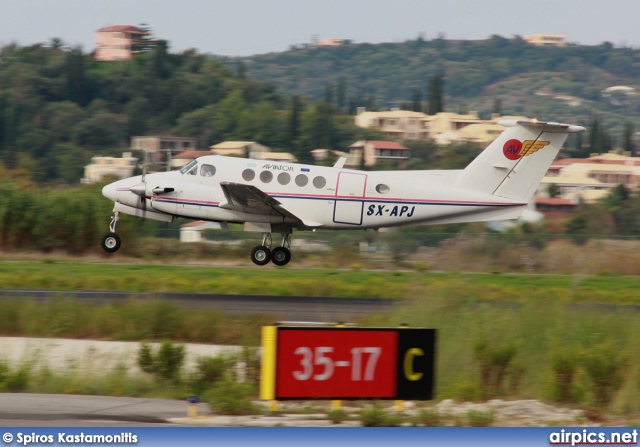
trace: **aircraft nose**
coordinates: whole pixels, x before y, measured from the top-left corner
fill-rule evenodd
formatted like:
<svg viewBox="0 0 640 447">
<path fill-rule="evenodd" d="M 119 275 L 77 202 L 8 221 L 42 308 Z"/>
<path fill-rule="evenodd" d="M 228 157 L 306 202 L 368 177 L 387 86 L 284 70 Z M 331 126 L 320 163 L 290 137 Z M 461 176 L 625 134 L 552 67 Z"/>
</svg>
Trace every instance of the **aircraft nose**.
<svg viewBox="0 0 640 447">
<path fill-rule="evenodd" d="M 116 198 L 117 187 L 116 183 L 118 182 L 114 182 L 103 187 L 102 192 L 103 196 L 115 202 Z"/>
</svg>

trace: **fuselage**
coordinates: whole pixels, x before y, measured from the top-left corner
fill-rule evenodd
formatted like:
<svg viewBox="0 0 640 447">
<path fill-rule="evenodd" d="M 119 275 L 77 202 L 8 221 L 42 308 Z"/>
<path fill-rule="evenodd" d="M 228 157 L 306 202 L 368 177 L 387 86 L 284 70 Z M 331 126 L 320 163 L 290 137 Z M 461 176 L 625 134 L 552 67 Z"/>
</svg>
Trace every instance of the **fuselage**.
<svg viewBox="0 0 640 447">
<path fill-rule="evenodd" d="M 147 174 L 144 183 L 141 176 L 118 181 L 106 186 L 102 191 L 106 197 L 129 207 L 174 216 L 220 222 L 253 222 L 290 225 L 295 228 L 360 229 L 506 218 L 520 212 L 525 203 L 452 186 L 460 171 L 361 171 L 337 168 L 217 156 L 201 157 L 177 171 Z M 265 213 L 244 212 L 229 206 L 221 183 L 251 185 L 279 202 L 288 213 L 284 215 L 276 211 Z"/>
</svg>

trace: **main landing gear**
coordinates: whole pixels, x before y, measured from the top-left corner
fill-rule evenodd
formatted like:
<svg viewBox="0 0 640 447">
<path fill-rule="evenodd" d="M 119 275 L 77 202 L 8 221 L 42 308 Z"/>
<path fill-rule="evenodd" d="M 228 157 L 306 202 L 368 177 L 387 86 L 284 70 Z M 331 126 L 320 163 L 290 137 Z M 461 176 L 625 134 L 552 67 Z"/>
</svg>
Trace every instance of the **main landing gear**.
<svg viewBox="0 0 640 447">
<path fill-rule="evenodd" d="M 283 235 L 281 246 L 271 250 L 272 241 L 271 237 L 271 233 L 263 233 L 262 245 L 254 247 L 250 256 L 252 261 L 257 265 L 266 265 L 270 261 L 279 266 L 285 266 L 291 259 L 290 245 L 291 237 L 290 233 L 281 234 Z"/>
<path fill-rule="evenodd" d="M 116 233 L 116 229 L 117 223 L 119 219 L 119 212 L 114 210 L 114 216 L 112 216 L 111 222 L 109 226 L 110 232 L 103 236 L 101 243 L 103 250 L 109 253 L 114 253 L 119 249 L 121 245 L 121 241 L 120 237 Z"/>
</svg>

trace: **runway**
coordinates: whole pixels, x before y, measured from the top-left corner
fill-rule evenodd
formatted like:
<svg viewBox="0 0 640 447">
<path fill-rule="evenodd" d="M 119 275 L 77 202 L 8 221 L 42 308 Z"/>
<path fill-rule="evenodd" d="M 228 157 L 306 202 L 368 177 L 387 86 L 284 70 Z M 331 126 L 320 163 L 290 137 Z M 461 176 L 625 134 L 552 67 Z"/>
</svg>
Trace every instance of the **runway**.
<svg viewBox="0 0 640 447">
<path fill-rule="evenodd" d="M 215 309 L 236 315 L 243 314 L 257 314 L 273 316 L 276 321 L 323 322 L 348 322 L 355 318 L 373 314 L 383 314 L 391 312 L 395 306 L 401 304 L 403 300 L 384 298 L 352 298 L 330 297 L 282 296 L 252 295 L 228 295 L 197 293 L 140 293 L 109 291 L 61 291 L 39 290 L 5 290 L 0 290 L 0 299 L 32 299 L 42 301 L 56 299 L 73 298 L 81 301 L 108 302 L 132 299 L 141 300 L 165 300 L 182 307 Z"/>
</svg>

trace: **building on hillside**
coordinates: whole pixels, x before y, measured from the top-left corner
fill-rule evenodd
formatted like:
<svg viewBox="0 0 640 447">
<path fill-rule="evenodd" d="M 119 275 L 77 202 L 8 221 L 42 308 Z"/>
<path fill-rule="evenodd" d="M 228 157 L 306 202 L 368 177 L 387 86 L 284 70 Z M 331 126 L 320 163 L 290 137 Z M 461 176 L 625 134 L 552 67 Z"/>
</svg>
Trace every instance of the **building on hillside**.
<svg viewBox="0 0 640 447">
<path fill-rule="evenodd" d="M 342 46 L 347 44 L 351 42 L 351 41 L 347 39 L 337 38 L 326 38 L 325 40 L 316 42 L 315 45 L 318 46 L 330 46 L 328 47 Z"/>
<path fill-rule="evenodd" d="M 349 146 L 352 160 L 362 160 L 365 166 L 369 167 L 375 165 L 380 162 L 387 161 L 395 163 L 399 169 L 406 168 L 406 163 L 410 157 L 410 150 L 406 147 L 398 143 L 385 141 L 360 140 Z"/>
<path fill-rule="evenodd" d="M 531 35 L 523 36 L 523 40 L 530 44 L 538 46 L 552 46 L 563 47 L 567 45 L 566 36 L 559 34 L 535 34 Z"/>
<path fill-rule="evenodd" d="M 182 152 L 196 149 L 197 143 L 197 139 L 184 137 L 162 136 L 134 136 L 131 140 L 131 149 L 146 153 L 146 163 L 155 168 L 167 169 L 173 165 L 172 158 Z"/>
<path fill-rule="evenodd" d="M 257 153 L 270 152 L 270 148 L 256 142 L 238 141 L 226 141 L 210 146 L 211 153 L 218 155 L 233 156 L 247 158 L 252 158 L 251 155 Z"/>
<path fill-rule="evenodd" d="M 627 105 L 629 102 L 629 98 L 637 95 L 635 88 L 627 86 L 612 86 L 605 89 L 601 92 L 603 97 L 607 99 L 612 105 L 618 106 Z"/>
<path fill-rule="evenodd" d="M 390 111 L 376 112 L 369 112 L 362 108 L 358 108 L 358 112 L 355 117 L 355 125 L 362 128 L 377 128 L 384 132 L 387 137 L 400 140 L 403 139 L 428 139 L 430 130 L 427 126 L 428 115 L 421 112 L 417 112 L 394 109 Z"/>
<path fill-rule="evenodd" d="M 130 60 L 134 52 L 133 48 L 135 40 L 148 33 L 134 26 L 128 25 L 117 25 L 100 28 L 96 33 L 96 47 L 94 56 L 97 61 L 107 61 Z"/>
<path fill-rule="evenodd" d="M 92 157 L 90 165 L 85 166 L 84 177 L 81 181 L 83 183 L 94 183 L 102 181 L 106 176 L 112 176 L 121 179 L 127 178 L 133 176 L 139 158 L 132 157 L 131 152 L 123 152 L 122 158 L 98 156 Z"/>
<path fill-rule="evenodd" d="M 640 157 L 632 157 L 617 154 L 607 153 L 608 154 L 597 155 L 584 159 L 571 158 L 556 160 L 550 167 L 538 188 L 537 197 L 548 197 L 547 190 L 550 184 L 554 184 L 559 188 L 561 198 L 591 202 L 599 200 L 608 194 L 611 189 L 622 183 L 630 191 L 640 191 Z"/>
<path fill-rule="evenodd" d="M 520 120 L 528 118 L 521 116 L 506 116 L 494 115 L 488 120 L 482 120 L 475 111 L 464 114 L 441 112 L 434 115 L 428 115 L 424 113 L 394 109 L 390 111 L 374 112 L 368 112 L 363 108 L 359 108 L 355 120 L 356 126 L 363 128 L 377 128 L 384 132 L 386 136 L 397 140 L 408 139 L 434 139 L 438 145 L 446 145 L 455 142 L 470 141 L 483 144 L 490 144 L 505 128 L 497 123 L 501 120 Z"/>
<path fill-rule="evenodd" d="M 471 142 L 486 146 L 488 145 L 504 131 L 505 127 L 496 123 L 486 122 L 484 123 L 474 123 L 465 126 L 456 131 L 451 131 L 439 133 L 434 136 L 435 142 L 439 145 L 445 145 L 458 142 Z"/>
<path fill-rule="evenodd" d="M 575 199 L 553 198 L 540 197 L 535 199 L 534 198 L 535 210 L 543 214 L 545 218 L 558 218 L 569 217 L 579 210 L 579 201 Z"/>
<path fill-rule="evenodd" d="M 345 158 L 346 160 L 343 166 L 349 168 L 357 168 L 361 167 L 361 154 L 355 154 L 342 151 L 327 149 L 317 149 L 310 151 L 316 163 L 322 165 L 333 165 L 341 158 Z"/>
<path fill-rule="evenodd" d="M 292 154 L 287 152 L 272 152 L 268 151 L 266 152 L 252 152 L 250 158 L 260 160 L 272 161 L 294 163 L 299 160 Z"/>
</svg>

